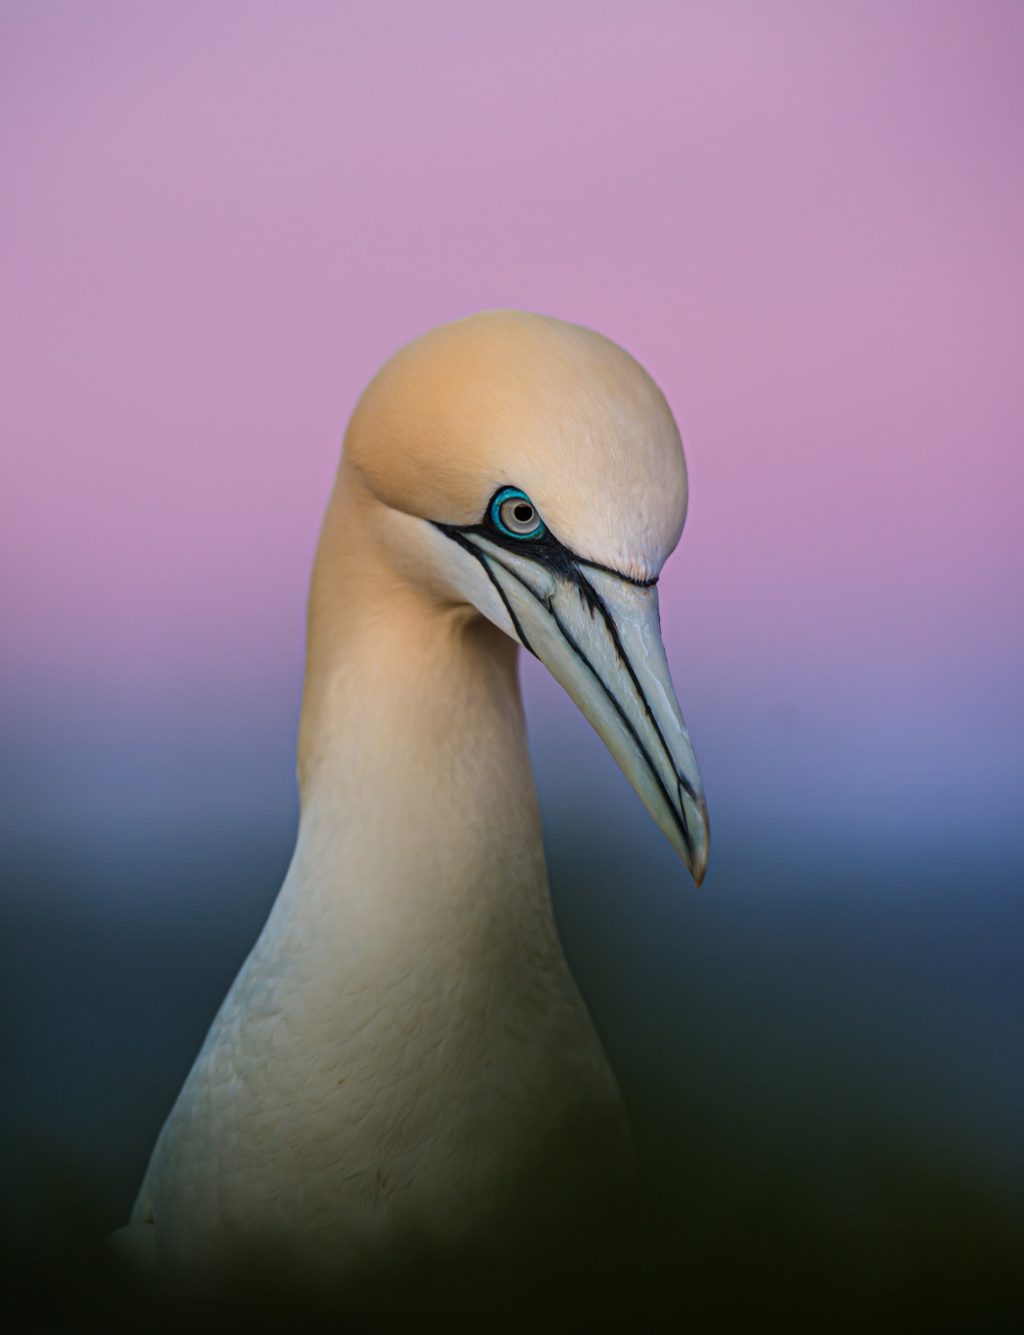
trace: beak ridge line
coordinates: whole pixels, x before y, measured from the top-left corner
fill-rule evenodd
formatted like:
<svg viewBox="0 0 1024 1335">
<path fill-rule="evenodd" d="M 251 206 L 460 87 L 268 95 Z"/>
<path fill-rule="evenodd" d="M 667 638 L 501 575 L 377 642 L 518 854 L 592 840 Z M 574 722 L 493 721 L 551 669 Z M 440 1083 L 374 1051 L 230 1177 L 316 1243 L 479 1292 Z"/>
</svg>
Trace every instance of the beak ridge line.
<svg viewBox="0 0 1024 1335">
<path fill-rule="evenodd" d="M 490 558 L 527 590 L 535 600 L 543 603 L 561 635 L 591 674 L 612 706 L 646 764 L 663 797 L 683 840 L 692 866 L 695 856 L 693 840 L 683 802 L 673 801 L 646 746 L 623 707 L 581 647 L 565 626 L 554 607 L 552 594 L 542 599 L 517 572 L 498 558 Z M 634 670 L 624 650 L 610 614 L 597 593 L 581 573 L 576 572 L 591 596 L 583 595 L 593 614 L 595 608 L 600 610 L 618 656 L 625 665 L 635 690 L 663 748 L 677 782 L 681 780 L 660 728 Z M 488 573 L 493 582 L 498 582 L 489 568 Z M 503 600 L 511 612 L 508 600 L 502 592 Z M 484 565 L 488 567 L 488 560 L 484 557 Z"/>
</svg>

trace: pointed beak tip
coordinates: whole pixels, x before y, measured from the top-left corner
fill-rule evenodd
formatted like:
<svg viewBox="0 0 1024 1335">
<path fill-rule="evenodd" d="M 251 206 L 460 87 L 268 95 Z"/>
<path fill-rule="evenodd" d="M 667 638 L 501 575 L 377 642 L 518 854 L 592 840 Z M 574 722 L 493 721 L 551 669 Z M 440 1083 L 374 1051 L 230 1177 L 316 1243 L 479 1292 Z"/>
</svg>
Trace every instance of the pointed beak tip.
<svg viewBox="0 0 1024 1335">
<path fill-rule="evenodd" d="M 702 885 L 706 875 L 708 860 L 706 854 L 696 859 L 689 868 L 695 887 L 699 889 Z"/>
<path fill-rule="evenodd" d="M 701 798 L 698 810 L 699 811 L 702 837 L 697 844 L 692 860 L 689 865 L 690 872 L 696 888 L 700 888 L 705 878 L 709 860 L 710 840 L 710 829 L 706 805 Z"/>
</svg>

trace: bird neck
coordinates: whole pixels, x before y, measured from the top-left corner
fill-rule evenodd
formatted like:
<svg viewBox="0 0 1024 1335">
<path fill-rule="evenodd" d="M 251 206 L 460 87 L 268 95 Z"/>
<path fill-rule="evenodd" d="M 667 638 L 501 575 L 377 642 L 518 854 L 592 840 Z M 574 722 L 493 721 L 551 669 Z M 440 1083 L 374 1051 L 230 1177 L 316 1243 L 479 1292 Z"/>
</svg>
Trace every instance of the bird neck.
<svg viewBox="0 0 1024 1335">
<path fill-rule="evenodd" d="M 346 932 L 383 933 L 397 951 L 399 936 L 414 950 L 455 951 L 464 959 L 480 958 L 480 936 L 535 939 L 539 927 L 557 949 L 543 856 L 540 817 L 529 759 L 514 643 L 472 609 L 445 601 L 404 574 L 390 548 L 379 505 L 343 465 L 321 537 L 311 589 L 307 672 L 298 746 L 302 808 L 295 881 L 318 900 L 318 920 L 343 915 Z"/>
</svg>

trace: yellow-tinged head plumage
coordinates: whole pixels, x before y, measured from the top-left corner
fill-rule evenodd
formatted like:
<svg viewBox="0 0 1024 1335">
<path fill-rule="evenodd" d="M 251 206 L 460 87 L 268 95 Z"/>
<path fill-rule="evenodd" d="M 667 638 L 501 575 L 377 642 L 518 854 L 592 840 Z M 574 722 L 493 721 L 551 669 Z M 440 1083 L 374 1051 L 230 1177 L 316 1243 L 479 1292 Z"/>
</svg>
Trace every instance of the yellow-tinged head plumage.
<svg viewBox="0 0 1024 1335">
<path fill-rule="evenodd" d="M 491 495 L 504 484 L 522 488 L 534 501 L 550 530 L 576 554 L 644 580 L 655 576 L 679 538 L 686 512 L 688 480 L 678 430 L 662 393 L 641 366 L 619 346 L 591 330 L 555 319 L 514 311 L 492 311 L 441 326 L 405 346 L 377 375 L 360 399 L 346 435 L 345 455 L 378 499 L 396 510 L 448 524 L 465 525 L 481 521 Z"/>
</svg>

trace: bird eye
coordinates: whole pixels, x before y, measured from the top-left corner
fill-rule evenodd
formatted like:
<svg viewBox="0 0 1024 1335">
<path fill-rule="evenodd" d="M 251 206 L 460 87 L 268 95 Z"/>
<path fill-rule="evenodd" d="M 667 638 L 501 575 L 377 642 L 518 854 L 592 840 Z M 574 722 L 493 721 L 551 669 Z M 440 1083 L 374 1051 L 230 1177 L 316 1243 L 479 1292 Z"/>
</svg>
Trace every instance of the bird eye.
<svg viewBox="0 0 1024 1335">
<path fill-rule="evenodd" d="M 538 539 L 545 533 L 545 526 L 534 504 L 526 494 L 517 488 L 506 487 L 495 496 L 491 504 L 490 515 L 492 522 L 501 533 L 520 539 Z"/>
</svg>

